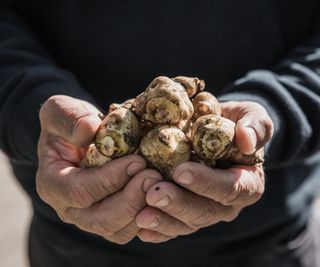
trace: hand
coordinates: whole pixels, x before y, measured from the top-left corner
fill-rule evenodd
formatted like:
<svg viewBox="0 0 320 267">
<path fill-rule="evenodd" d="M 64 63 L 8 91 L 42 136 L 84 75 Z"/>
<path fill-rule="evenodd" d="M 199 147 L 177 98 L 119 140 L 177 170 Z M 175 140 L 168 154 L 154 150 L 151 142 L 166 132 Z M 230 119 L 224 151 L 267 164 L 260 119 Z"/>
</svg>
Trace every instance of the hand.
<svg viewBox="0 0 320 267">
<path fill-rule="evenodd" d="M 99 111 L 89 103 L 81 100 L 65 96 L 53 96 L 46 101 L 40 111 L 41 133 L 38 148 L 39 165 L 36 178 L 37 190 L 41 198 L 52 207 L 63 221 L 74 224 L 83 230 L 100 235 L 110 241 L 122 244 L 129 242 L 140 230 L 135 224 L 134 219 L 137 213 L 146 206 L 146 190 L 162 177 L 155 171 L 145 169 L 146 165 L 144 159 L 136 155 L 132 155 L 112 161 L 100 168 L 84 169 L 77 167 L 86 152 L 86 147 L 91 143 L 100 124 Z"/>
<path fill-rule="evenodd" d="M 209 226 L 222 221 L 231 221 L 235 219 L 243 208 L 252 204 L 260 199 L 264 191 L 264 174 L 262 165 L 248 166 L 234 166 L 226 170 L 218 169 L 212 169 L 194 162 L 181 163 L 174 171 L 173 178 L 180 187 L 170 182 L 158 182 L 148 190 L 146 198 L 149 206 L 142 210 L 136 217 L 136 222 L 139 227 L 143 228 L 138 235 L 140 239 L 146 242 L 163 242 L 162 236 L 166 235 L 171 239 L 179 235 L 186 235 L 194 232 L 201 228 Z M 246 154 L 252 153 L 270 140 L 273 132 L 273 124 L 264 108 L 258 104 L 249 102 L 227 102 L 222 104 L 223 116 L 236 121 L 236 144 L 240 151 Z"/>
</svg>

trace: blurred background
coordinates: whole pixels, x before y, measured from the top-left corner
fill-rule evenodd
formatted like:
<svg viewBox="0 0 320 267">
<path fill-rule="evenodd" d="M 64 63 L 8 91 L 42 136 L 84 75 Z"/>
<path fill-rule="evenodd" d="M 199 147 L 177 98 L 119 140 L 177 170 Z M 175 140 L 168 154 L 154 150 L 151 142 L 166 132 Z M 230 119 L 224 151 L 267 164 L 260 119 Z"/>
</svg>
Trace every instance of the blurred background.
<svg viewBox="0 0 320 267">
<path fill-rule="evenodd" d="M 13 177 L 10 166 L 4 154 L 0 150 L 0 219 L 0 267 L 28 267 L 27 252 L 27 243 L 28 227 L 31 216 L 31 206 L 28 198 L 18 183 Z"/>
<path fill-rule="evenodd" d="M 13 176 L 6 156 L 0 151 L 0 177 L 1 181 L 0 192 L 0 212 L 1 216 L 0 223 L 0 267 L 28 267 L 27 252 L 27 241 L 29 221 L 30 221 L 32 212 L 30 202 L 27 196 Z M 318 200 L 315 205 L 315 209 L 314 216 L 320 219 L 320 200 Z"/>
</svg>

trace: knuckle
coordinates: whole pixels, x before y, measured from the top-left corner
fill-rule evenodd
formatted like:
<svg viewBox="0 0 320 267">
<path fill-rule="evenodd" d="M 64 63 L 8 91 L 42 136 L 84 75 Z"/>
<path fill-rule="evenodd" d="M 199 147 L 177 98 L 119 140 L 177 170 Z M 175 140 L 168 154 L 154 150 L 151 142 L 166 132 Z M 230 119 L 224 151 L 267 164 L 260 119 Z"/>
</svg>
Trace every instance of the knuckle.
<svg viewBox="0 0 320 267">
<path fill-rule="evenodd" d="M 175 204 L 170 205 L 169 203 L 168 209 L 170 210 L 170 213 L 177 217 L 182 217 L 182 218 L 186 217 L 189 212 L 189 208 L 188 204 L 184 201 L 182 201 L 177 205 L 173 205 Z"/>
<path fill-rule="evenodd" d="M 107 223 L 102 221 L 99 219 L 95 217 L 91 217 L 89 220 L 88 224 L 88 228 L 89 232 L 95 233 L 106 238 L 111 237 L 114 233 L 110 228 Z"/>
<path fill-rule="evenodd" d="M 200 214 L 196 217 L 190 222 L 189 226 L 194 229 L 198 229 L 212 224 L 216 221 L 215 220 L 217 214 L 216 210 L 213 205 L 207 205 L 201 210 Z"/>
<path fill-rule="evenodd" d="M 69 212 L 66 211 L 58 211 L 56 212 L 58 216 L 63 222 L 71 224 L 72 223 L 74 222 L 69 218 L 69 217 L 67 213 Z"/>
<path fill-rule="evenodd" d="M 111 170 L 110 169 L 109 175 L 102 178 L 100 183 L 103 188 L 106 192 L 114 192 L 118 191 L 121 187 L 122 183 L 121 182 L 122 179 L 119 179 L 118 175 L 117 175 Z"/>
<path fill-rule="evenodd" d="M 217 185 L 215 183 L 212 183 L 208 184 L 204 187 L 202 189 L 200 193 L 201 195 L 206 196 L 215 196 L 216 194 L 217 189 Z"/>
<path fill-rule="evenodd" d="M 40 109 L 40 115 L 45 114 L 47 111 L 55 106 L 56 106 L 57 98 L 57 96 L 52 96 L 48 98 L 43 104 Z"/>
<path fill-rule="evenodd" d="M 264 174 L 260 175 L 253 175 L 249 173 L 246 173 L 246 179 L 243 179 L 244 181 L 242 188 L 242 192 L 240 195 L 239 199 L 239 203 L 245 206 L 251 205 L 252 204 L 256 202 L 261 198 L 263 194 L 265 189 Z"/>
<path fill-rule="evenodd" d="M 132 238 L 128 239 L 122 237 L 118 237 L 118 238 L 114 240 L 115 243 L 119 245 L 125 245 L 130 242 Z"/>
<path fill-rule="evenodd" d="M 256 102 L 251 101 L 247 101 L 243 103 L 246 105 L 244 106 L 247 106 L 251 108 L 251 110 L 255 110 L 257 112 L 262 112 L 266 113 L 266 111 L 264 107 L 260 104 Z"/>
<path fill-rule="evenodd" d="M 42 178 L 43 174 L 38 170 L 37 169 L 36 178 L 36 191 L 39 196 L 44 202 L 49 204 L 49 194 L 47 188 L 43 183 L 43 179 Z"/>
<path fill-rule="evenodd" d="M 274 130 L 274 125 L 270 117 L 268 115 L 264 122 L 266 135 L 266 139 L 268 140 L 272 137 Z"/>
<path fill-rule="evenodd" d="M 230 222 L 236 219 L 238 216 L 241 210 L 239 209 L 235 209 L 233 208 L 228 211 L 226 213 L 223 220 L 221 221 Z"/>
<path fill-rule="evenodd" d="M 90 206 L 97 201 L 95 199 L 93 194 L 92 194 L 80 183 L 74 183 L 69 186 L 68 185 L 69 198 L 74 206 L 81 208 L 86 208 Z"/>
<path fill-rule="evenodd" d="M 223 199 L 219 202 L 226 206 L 237 205 L 247 206 L 252 204 L 259 200 L 262 196 L 265 188 L 264 177 L 263 175 L 253 175 L 250 172 L 243 170 L 241 174 L 241 178 L 238 179 L 233 185 Z"/>
<path fill-rule="evenodd" d="M 46 116 L 49 113 L 54 110 L 55 110 L 60 107 L 60 104 L 58 104 L 62 101 L 63 97 L 64 96 L 59 95 L 56 95 L 49 97 L 43 104 L 40 109 L 39 114 L 40 118 L 40 122 L 43 122 L 43 120 Z"/>
<path fill-rule="evenodd" d="M 252 204 L 256 202 L 261 199 L 261 198 L 263 195 L 265 189 L 265 185 L 264 183 L 260 183 L 256 190 L 251 196 L 252 200 Z"/>
<path fill-rule="evenodd" d="M 79 114 L 79 112 L 78 108 L 75 108 L 68 110 L 68 115 L 73 118 L 71 130 L 71 134 L 75 133 L 77 130 L 83 128 L 87 130 L 90 130 L 90 124 L 88 121 L 89 113 L 87 113 Z"/>
<path fill-rule="evenodd" d="M 115 243 L 119 244 L 120 245 L 124 245 L 130 242 L 134 237 L 135 236 L 131 235 L 128 233 L 124 231 L 121 232 L 116 234 L 113 238 Z"/>
<path fill-rule="evenodd" d="M 144 242 L 155 243 L 160 243 L 168 240 L 171 239 L 170 237 L 166 236 L 163 235 L 158 232 L 155 232 L 151 231 L 153 232 L 148 232 L 148 234 L 143 236 L 142 239 Z"/>
<path fill-rule="evenodd" d="M 230 205 L 236 200 L 237 200 L 242 193 L 242 185 L 240 180 L 232 182 L 230 185 L 229 185 L 225 195 L 224 196 L 219 202 L 226 206 Z"/>
<path fill-rule="evenodd" d="M 137 214 L 143 207 L 144 206 L 140 206 L 134 201 L 128 201 L 125 206 L 124 211 L 125 214 L 131 218 L 135 218 Z"/>
</svg>

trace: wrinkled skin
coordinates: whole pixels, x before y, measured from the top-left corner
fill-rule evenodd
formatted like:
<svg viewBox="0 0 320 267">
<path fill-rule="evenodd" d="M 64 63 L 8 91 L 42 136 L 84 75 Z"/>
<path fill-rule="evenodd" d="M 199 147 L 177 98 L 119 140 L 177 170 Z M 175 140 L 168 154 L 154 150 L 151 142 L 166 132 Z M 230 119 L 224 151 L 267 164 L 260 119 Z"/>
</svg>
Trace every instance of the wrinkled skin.
<svg viewBox="0 0 320 267">
<path fill-rule="evenodd" d="M 83 169 L 79 168 L 79 164 L 86 152 L 88 145 L 92 142 L 101 122 L 98 109 L 86 101 L 62 95 L 57 95 L 49 98 L 42 106 L 40 112 L 41 131 L 38 148 L 39 164 L 36 177 L 37 191 L 42 200 L 53 208 L 62 221 L 72 224 L 83 230 L 100 236 L 117 244 L 126 244 L 136 236 L 141 229 L 135 224 L 135 218 L 139 211 L 146 207 L 146 191 L 154 184 L 162 179 L 160 174 L 154 170 L 146 169 L 146 161 L 138 155 L 131 155 L 110 161 L 98 168 Z M 168 236 L 162 235 L 162 240 L 169 240 Z"/>
<path fill-rule="evenodd" d="M 175 183 L 164 181 L 154 184 L 147 192 L 146 198 L 148 206 L 138 213 L 136 220 L 137 225 L 142 228 L 138 235 L 140 239 L 146 242 L 157 243 L 163 242 L 181 235 L 188 235 L 202 228 L 213 225 L 222 221 L 233 221 L 238 215 L 242 209 L 258 201 L 261 197 L 264 191 L 265 180 L 262 164 L 257 164 L 253 166 L 235 165 L 227 169 L 215 169 L 193 162 L 184 162 L 175 168 L 172 176 Z M 271 138 L 273 133 L 273 124 L 265 109 L 258 104 L 250 102 L 226 102 L 221 105 L 223 116 L 231 120 L 236 124 L 235 131 L 235 143 L 240 152 L 244 154 L 251 154 L 263 147 Z"/>
<path fill-rule="evenodd" d="M 56 96 L 49 99 L 40 109 L 41 133 L 38 149 L 39 163 L 36 180 L 37 190 L 41 198 L 53 208 L 63 221 L 74 224 L 86 231 L 97 234 L 116 244 L 125 244 L 137 235 L 142 241 L 157 243 L 166 241 L 181 235 L 188 235 L 200 229 L 222 221 L 230 221 L 235 219 L 243 208 L 259 200 L 264 190 L 264 175 L 262 165 L 248 166 L 240 165 L 224 170 L 212 169 L 194 162 L 185 162 L 176 167 L 172 175 L 175 183 L 161 181 L 161 175 L 153 170 L 147 170 L 143 159 L 135 154 L 106 163 L 102 168 L 81 169 L 77 167 L 88 146 L 92 142 L 100 124 L 99 111 L 86 102 L 64 96 Z M 235 133 L 235 144 L 242 153 L 250 154 L 257 150 L 270 140 L 273 130 L 272 122 L 262 106 L 250 102 L 226 102 L 221 105 L 223 116 L 232 120 L 236 124 Z"/>
<path fill-rule="evenodd" d="M 169 179 L 172 171 L 175 167 L 181 163 L 189 160 L 191 151 L 188 140 L 184 133 L 178 128 L 167 125 L 157 126 L 146 135 L 142 139 L 139 147 L 139 151 L 143 156 L 151 165 L 159 170 L 165 177 Z"/>
</svg>

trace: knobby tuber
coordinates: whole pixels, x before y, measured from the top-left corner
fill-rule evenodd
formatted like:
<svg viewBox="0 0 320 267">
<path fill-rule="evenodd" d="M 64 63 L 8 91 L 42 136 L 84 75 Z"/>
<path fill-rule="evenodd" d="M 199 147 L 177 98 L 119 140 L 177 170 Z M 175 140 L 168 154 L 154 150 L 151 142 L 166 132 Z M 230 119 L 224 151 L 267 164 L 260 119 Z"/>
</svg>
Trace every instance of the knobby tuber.
<svg viewBox="0 0 320 267">
<path fill-rule="evenodd" d="M 179 83 L 184 86 L 189 98 L 191 98 L 200 92 L 204 90 L 205 86 L 205 82 L 195 77 L 191 78 L 192 77 L 178 76 L 172 79 L 174 80 L 174 81 Z"/>
<path fill-rule="evenodd" d="M 84 168 L 98 167 L 103 166 L 103 165 L 111 160 L 111 158 L 105 156 L 99 152 L 94 144 L 91 144 L 88 148 L 88 149 L 85 156 L 80 165 Z"/>
<path fill-rule="evenodd" d="M 252 165 L 263 162 L 263 160 L 260 153 L 255 153 L 251 155 L 245 155 L 238 150 L 235 145 L 235 123 L 229 119 L 216 115 L 212 114 L 203 116 L 197 119 L 191 128 L 188 135 L 194 150 L 202 159 L 215 161 L 219 160 L 228 161 L 239 164 Z"/>
<path fill-rule="evenodd" d="M 202 92 L 198 94 L 192 99 L 193 107 L 194 105 L 194 110 L 193 119 L 195 120 L 202 116 L 212 114 L 221 116 L 221 108 L 219 103 L 215 96 L 208 92 Z"/>
<path fill-rule="evenodd" d="M 219 116 L 213 115 L 206 115 L 199 118 L 195 121 L 188 134 L 188 136 L 193 146 L 194 150 L 201 158 L 205 159 L 216 160 L 224 156 L 229 148 L 233 142 L 235 130 L 235 126 L 234 122 L 225 118 Z"/>
<path fill-rule="evenodd" d="M 184 87 L 179 83 L 174 81 L 168 77 L 160 76 L 153 80 L 146 90 L 143 93 L 136 97 L 136 100 L 134 105 L 135 111 L 142 119 L 158 124 L 170 124 L 170 125 L 189 120 L 193 114 L 193 106 Z"/>
<path fill-rule="evenodd" d="M 165 125 L 156 127 L 147 133 L 142 139 L 139 147 L 139 151 L 144 157 L 152 166 L 156 168 L 166 177 L 170 177 L 170 173 L 175 167 L 181 163 L 189 160 L 191 151 L 190 147 L 189 142 L 185 134 L 180 129 L 173 126 Z"/>
<path fill-rule="evenodd" d="M 120 157 L 134 152 L 137 148 L 139 144 L 140 136 L 140 130 L 139 121 L 131 110 L 126 108 L 121 107 L 114 110 L 105 117 L 101 123 L 100 128 L 97 133 L 95 140 L 95 144 L 99 152 L 105 156 L 112 158 Z"/>
<path fill-rule="evenodd" d="M 95 139 L 94 145 L 90 146 L 81 164 L 84 167 L 92 167 L 101 166 L 112 159 L 134 153 L 139 153 L 148 161 L 149 165 L 159 170 L 166 178 L 170 178 L 171 172 L 178 164 L 190 160 L 212 167 L 230 166 L 230 164 L 241 164 L 252 165 L 263 162 L 263 148 L 250 155 L 244 155 L 237 148 L 235 144 L 235 122 L 221 116 L 221 107 L 215 96 L 208 92 L 203 91 L 205 86 L 204 81 L 197 78 L 179 76 L 171 79 L 164 76 L 159 76 L 152 81 L 145 91 L 136 97 L 119 104 L 111 104 L 108 113 L 103 119 Z"/>
<path fill-rule="evenodd" d="M 133 98 L 131 99 L 129 99 L 122 103 L 121 104 L 115 103 L 110 104 L 109 108 L 108 113 L 109 114 L 114 111 L 121 108 L 132 109 L 134 104 L 135 99 Z"/>
</svg>

